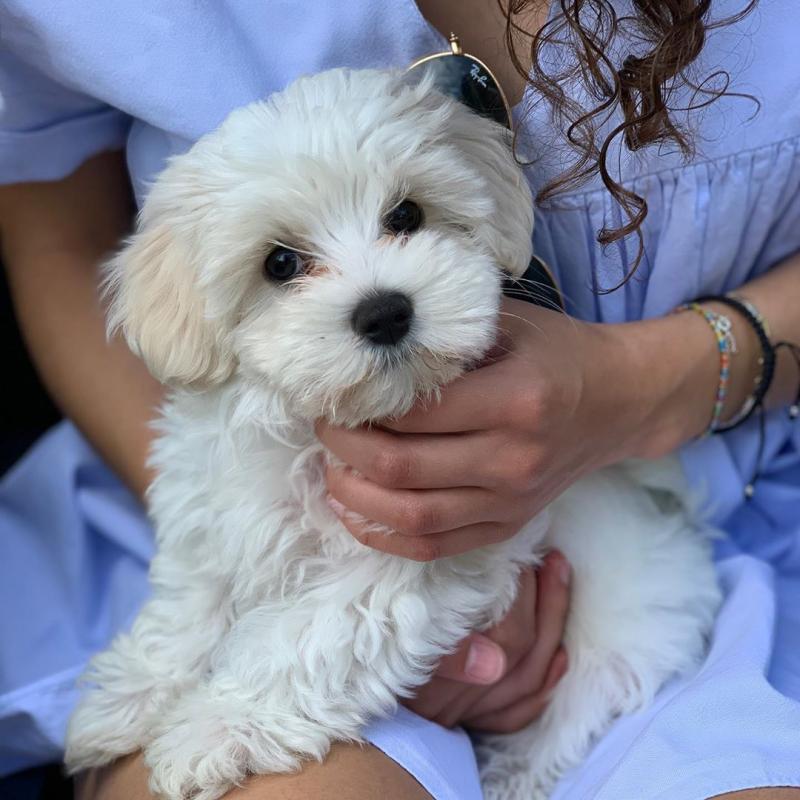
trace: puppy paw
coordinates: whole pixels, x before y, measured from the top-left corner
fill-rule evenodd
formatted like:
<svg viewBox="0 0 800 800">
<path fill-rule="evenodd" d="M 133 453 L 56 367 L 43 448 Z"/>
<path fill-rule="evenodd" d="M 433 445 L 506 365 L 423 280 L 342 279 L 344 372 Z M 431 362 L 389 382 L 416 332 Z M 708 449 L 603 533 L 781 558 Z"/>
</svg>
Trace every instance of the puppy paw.
<svg viewBox="0 0 800 800">
<path fill-rule="evenodd" d="M 304 759 L 323 760 L 335 735 L 326 726 L 303 715 L 291 713 L 289 700 L 285 694 L 278 697 L 252 697 L 243 692 L 219 692 L 218 688 L 203 685 L 182 696 L 162 719 L 153 738 L 145 749 L 145 761 L 151 772 L 151 790 L 168 800 L 215 800 L 235 786 L 242 784 L 249 775 L 285 773 L 297 770 Z M 335 729 L 347 733 L 347 719 Z M 357 730 L 346 737 L 352 739 L 357 735 Z"/>
<path fill-rule="evenodd" d="M 69 722 L 66 735 L 65 764 L 70 773 L 107 764 L 119 757 L 140 749 L 149 740 L 145 715 L 142 711 L 147 699 L 133 693 L 126 695 L 117 694 L 99 689 L 91 689 L 84 694 Z"/>
<path fill-rule="evenodd" d="M 145 761 L 151 772 L 150 786 L 155 793 L 166 800 L 216 800 L 235 785 L 242 782 L 247 774 L 246 754 L 238 747 L 235 739 L 221 720 L 186 718 L 182 720 L 172 720 L 161 727 L 162 732 L 145 748 Z"/>
</svg>

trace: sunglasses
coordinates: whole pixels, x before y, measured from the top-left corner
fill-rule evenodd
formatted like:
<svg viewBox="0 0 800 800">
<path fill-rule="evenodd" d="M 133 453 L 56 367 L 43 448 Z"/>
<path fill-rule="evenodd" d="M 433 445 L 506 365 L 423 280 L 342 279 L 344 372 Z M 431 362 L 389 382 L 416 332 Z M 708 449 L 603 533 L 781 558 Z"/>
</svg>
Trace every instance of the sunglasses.
<svg viewBox="0 0 800 800">
<path fill-rule="evenodd" d="M 413 62 L 407 69 L 409 73 L 420 70 L 433 77 L 434 85 L 438 91 L 459 101 L 476 113 L 497 123 L 508 129 L 512 129 L 512 112 L 508 100 L 497 79 L 486 65 L 479 58 L 463 52 L 459 39 L 454 33 L 449 36 L 450 50 L 430 55 Z M 559 311 L 565 311 L 563 299 L 550 269 L 540 258 L 533 256 L 524 274 L 518 278 L 508 278 L 504 284 L 504 293 L 509 296 Z"/>
</svg>

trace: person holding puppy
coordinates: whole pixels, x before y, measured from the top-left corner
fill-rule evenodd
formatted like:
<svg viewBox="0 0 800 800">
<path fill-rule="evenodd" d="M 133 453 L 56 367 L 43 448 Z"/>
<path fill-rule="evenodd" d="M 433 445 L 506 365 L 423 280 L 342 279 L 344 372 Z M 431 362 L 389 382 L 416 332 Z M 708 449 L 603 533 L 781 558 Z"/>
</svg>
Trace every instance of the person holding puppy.
<svg viewBox="0 0 800 800">
<path fill-rule="evenodd" d="M 514 100 L 544 97 L 548 108 L 517 106 L 519 133 L 542 143 L 530 176 L 543 198 L 535 248 L 555 269 L 575 320 L 508 300 L 506 329 L 510 354 L 454 383 L 435 407 L 419 409 L 381 431 L 347 431 L 320 425 L 319 436 L 352 470 L 330 470 L 327 484 L 336 503 L 397 529 L 397 536 L 376 540 L 357 525 L 348 525 L 358 540 L 412 558 L 442 558 L 509 536 L 581 474 L 622 458 L 656 456 L 687 444 L 710 427 L 735 422 L 762 376 L 760 343 L 748 319 L 718 300 L 676 315 L 669 312 L 700 295 L 734 291 L 759 313 L 775 341 L 800 341 L 795 304 L 800 297 L 797 232 L 800 121 L 787 103 L 797 82 L 766 80 L 770 58 L 786 41 L 788 7 L 739 18 L 737 2 L 638 2 L 636 11 L 654 44 L 649 57 L 625 60 L 606 89 L 611 121 L 579 112 L 587 88 L 603 89 L 603 62 L 589 62 L 595 77 L 546 74 L 546 56 L 564 33 L 577 49 L 589 23 L 535 3 L 523 4 L 508 22 L 490 2 L 474 2 L 471 16 L 458 4 L 428 1 L 379 12 L 365 4 L 346 10 L 309 9 L 326 46 L 282 49 L 289 12 L 269 8 L 256 20 L 232 3 L 198 17 L 187 10 L 116 9 L 137 34 L 109 72 L 99 72 L 111 28 L 90 41 L 91 4 L 47 15 L 24 4 L 4 22 L 1 150 L 0 234 L 16 303 L 28 343 L 48 386 L 75 424 L 132 491 L 143 497 L 150 479 L 145 460 L 161 390 L 119 342 L 105 344 L 95 267 L 129 226 L 128 175 L 139 202 L 166 158 L 218 123 L 228 110 L 270 92 L 300 73 L 335 66 L 399 66 L 446 46 L 440 33 L 456 27 L 466 48 L 490 63 Z M 652 796 L 707 796 L 754 787 L 799 785 L 790 733 L 799 719 L 797 677 L 789 654 L 796 575 L 798 432 L 785 412 L 798 381 L 789 350 L 782 350 L 763 404 L 773 408 L 761 440 L 753 422 L 687 446 L 683 457 L 690 478 L 703 480 L 731 539 L 718 548 L 726 599 L 706 667 L 708 679 L 674 687 L 640 720 L 619 725 L 563 789 L 567 796 L 641 796 L 649 781 Z M 59 622 L 69 632 L 60 648 L 27 649 L 41 629 L 46 594 L 31 603 L 34 625 L 10 638 L 16 662 L 5 725 L 18 746 L 17 769 L 53 756 L 84 657 L 127 623 L 143 599 L 149 543 L 146 521 L 73 428 L 66 425 L 30 455 L 6 487 L 24 511 L 8 538 L 8 572 L 41 574 L 42 554 L 21 538 L 46 535 L 52 581 L 68 599 Z M 500 731 L 518 729 L 540 714 L 570 658 L 558 645 L 568 607 L 569 566 L 556 552 L 537 575 L 526 575 L 514 608 L 496 630 L 470 637 L 396 719 L 377 723 L 366 733 L 376 748 L 336 747 L 330 759 L 295 776 L 253 779 L 240 796 L 373 796 L 376 784 L 387 797 L 477 797 L 468 739 L 450 726 Z M 729 95 L 709 106 L 693 135 L 679 133 L 680 91 L 662 89 L 692 66 L 703 79 L 736 40 L 750 42 L 750 62 L 730 65 L 731 76 L 762 104 Z M 147 796 L 142 765 L 135 757 L 89 777 L 81 789 L 85 797 Z M 730 319 L 737 347 L 723 388 L 713 320 Z M 57 562 L 72 546 L 103 554 L 83 567 Z M 702 154 L 689 157 L 647 145 L 702 143 Z M 192 80 L 181 70 L 170 35 L 193 57 Z M 104 583 L 82 595 L 78 586 L 82 568 Z M 154 70 L 165 79 L 143 88 L 136 69 Z M 51 503 L 37 507 L 33 494 L 46 479 Z M 80 617 L 88 598 L 97 615 L 94 630 Z M 791 797 L 797 792 L 761 789 L 750 797 Z M 259 22 L 275 52 L 250 37 Z M 762 472 L 748 503 L 743 497 L 757 467 Z M 612 22 L 607 2 L 596 3 L 606 25 Z M 562 133 L 571 125 L 577 161 Z M 597 50 L 570 51 L 577 64 Z M 224 82 L 225 92 L 207 93 L 213 79 Z M 127 170 L 114 150 L 127 144 Z"/>
</svg>

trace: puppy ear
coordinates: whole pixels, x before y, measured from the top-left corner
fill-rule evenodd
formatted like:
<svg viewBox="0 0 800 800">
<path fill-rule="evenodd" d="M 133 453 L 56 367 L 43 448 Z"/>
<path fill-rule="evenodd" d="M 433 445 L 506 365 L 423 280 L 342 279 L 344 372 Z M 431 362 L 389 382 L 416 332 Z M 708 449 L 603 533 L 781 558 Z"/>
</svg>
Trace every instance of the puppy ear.
<svg viewBox="0 0 800 800">
<path fill-rule="evenodd" d="M 163 215 L 146 208 L 140 220 L 139 231 L 130 238 L 126 246 L 105 265 L 104 293 L 108 303 L 108 335 L 121 332 L 132 350 L 143 359 L 153 375 L 162 382 L 173 384 L 211 384 L 223 382 L 233 370 L 234 359 L 226 339 L 226 329 L 221 320 L 209 317 L 191 252 L 181 245 L 169 221 L 169 213 Z"/>
<path fill-rule="evenodd" d="M 487 188 L 494 205 L 494 215 L 474 220 L 473 228 L 477 237 L 490 251 L 501 268 L 513 277 L 520 277 L 528 267 L 532 256 L 532 238 L 534 219 L 532 194 L 527 180 L 514 155 L 510 132 L 464 108 L 458 115 L 459 145 L 471 163 L 485 179 Z"/>
</svg>

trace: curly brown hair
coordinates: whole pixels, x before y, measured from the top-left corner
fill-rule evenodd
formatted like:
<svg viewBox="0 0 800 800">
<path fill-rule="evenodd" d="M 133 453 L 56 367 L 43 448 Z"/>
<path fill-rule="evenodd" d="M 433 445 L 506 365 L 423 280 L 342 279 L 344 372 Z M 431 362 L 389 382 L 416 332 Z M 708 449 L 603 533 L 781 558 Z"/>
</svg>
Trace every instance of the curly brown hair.
<svg viewBox="0 0 800 800">
<path fill-rule="evenodd" d="M 635 14 L 618 17 L 611 0 L 555 0 L 560 13 L 553 14 L 547 23 L 533 36 L 519 25 L 515 18 L 541 0 L 497 0 L 506 18 L 505 40 L 516 70 L 551 108 L 554 121 L 575 157 L 569 168 L 538 191 L 537 202 L 542 203 L 562 192 L 577 188 L 592 175 L 599 174 L 606 188 L 621 206 L 627 221 L 618 228 L 604 228 L 597 233 L 597 241 L 604 246 L 635 233 L 639 243 L 638 253 L 629 272 L 621 284 L 602 291 L 614 291 L 632 275 L 645 253 L 641 227 L 648 211 L 646 200 L 612 177 L 608 164 L 609 148 L 619 136 L 631 152 L 655 143 L 673 142 L 688 159 L 694 152 L 691 135 L 674 121 L 674 112 L 701 108 L 726 95 L 739 94 L 729 91 L 730 75 L 721 69 L 699 80 L 688 71 L 700 53 L 711 30 L 736 23 L 752 11 L 758 0 L 747 0 L 739 13 L 712 22 L 710 17 L 713 0 L 630 0 Z M 599 142 L 597 126 L 606 120 L 619 108 L 623 119 Z M 679 89 L 687 87 L 694 93 L 688 107 L 676 108 L 670 103 Z M 566 91 L 565 87 L 578 85 L 596 105 L 588 109 Z M 625 42 L 635 42 L 637 55 L 616 55 L 619 32 L 625 32 Z M 559 58 L 543 58 L 544 48 L 549 45 L 560 49 Z M 521 42 L 530 48 L 527 60 L 520 55 Z"/>
</svg>

